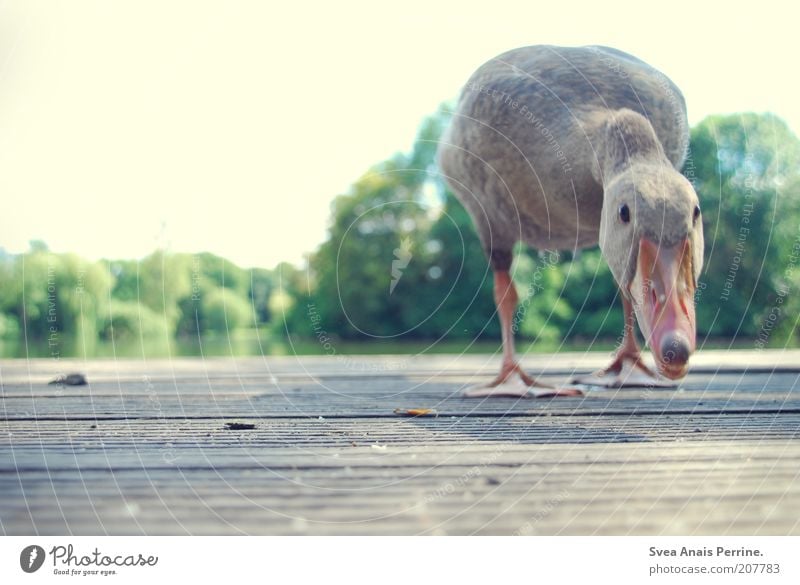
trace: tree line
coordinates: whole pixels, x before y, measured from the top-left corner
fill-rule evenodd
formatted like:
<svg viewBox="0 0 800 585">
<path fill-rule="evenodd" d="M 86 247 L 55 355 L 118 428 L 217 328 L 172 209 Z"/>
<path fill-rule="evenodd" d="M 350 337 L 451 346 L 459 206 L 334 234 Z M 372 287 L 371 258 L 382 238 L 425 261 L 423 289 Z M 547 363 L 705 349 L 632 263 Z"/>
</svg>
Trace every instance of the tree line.
<svg viewBox="0 0 800 585">
<path fill-rule="evenodd" d="M 388 340 L 499 339 L 492 290 L 492 276 L 468 214 L 446 187 L 434 163 L 438 140 L 450 117 L 445 107 L 423 121 L 413 147 L 375 165 L 332 203 L 330 228 L 324 243 L 309 256 L 306 267 L 282 264 L 272 269 L 244 269 L 217 255 L 155 252 L 141 260 L 106 260 L 91 262 L 71 254 L 54 254 L 41 242 L 32 242 L 29 252 L 16 255 L 0 254 L 0 339 L 16 339 L 49 347 L 65 335 L 100 341 L 159 338 L 166 339 L 228 333 L 242 328 L 261 328 L 273 336 L 302 339 Z M 706 262 L 696 293 L 698 336 L 742 340 L 758 348 L 798 343 L 797 317 L 800 312 L 800 143 L 784 122 L 772 114 L 710 116 L 692 129 L 690 151 L 683 172 L 694 184 L 701 201 L 706 242 Z M 518 246 L 513 273 L 522 299 L 514 323 L 519 336 L 551 348 L 563 340 L 586 341 L 617 339 L 623 327 L 619 295 L 610 272 L 597 249 L 576 253 L 552 250 L 536 251 Z"/>
</svg>

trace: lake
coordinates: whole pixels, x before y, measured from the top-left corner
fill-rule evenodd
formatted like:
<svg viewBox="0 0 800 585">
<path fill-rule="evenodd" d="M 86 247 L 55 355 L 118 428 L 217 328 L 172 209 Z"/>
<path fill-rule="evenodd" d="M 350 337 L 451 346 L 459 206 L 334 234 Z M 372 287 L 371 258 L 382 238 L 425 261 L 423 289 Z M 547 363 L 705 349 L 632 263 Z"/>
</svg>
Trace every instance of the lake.
<svg viewBox="0 0 800 585">
<path fill-rule="evenodd" d="M 205 335 L 201 337 L 172 339 L 160 338 L 130 339 L 113 342 L 71 338 L 62 334 L 52 346 L 46 341 L 0 340 L 0 358 L 67 358 L 71 357 L 92 358 L 158 358 L 184 356 L 200 357 L 238 356 L 395 354 L 404 355 L 427 354 L 500 353 L 500 341 L 489 339 L 475 341 L 467 339 L 449 339 L 437 341 L 411 340 L 333 341 L 324 346 L 316 339 L 289 339 L 270 332 L 254 330 L 237 330 L 228 335 Z M 588 340 L 571 340 L 562 344 L 550 342 L 537 343 L 529 340 L 517 340 L 517 353 L 549 353 L 561 351 L 612 351 L 616 345 L 614 339 L 596 341 Z M 698 346 L 710 349 L 753 348 L 753 340 L 741 339 L 732 343 L 728 340 L 698 341 Z"/>
</svg>

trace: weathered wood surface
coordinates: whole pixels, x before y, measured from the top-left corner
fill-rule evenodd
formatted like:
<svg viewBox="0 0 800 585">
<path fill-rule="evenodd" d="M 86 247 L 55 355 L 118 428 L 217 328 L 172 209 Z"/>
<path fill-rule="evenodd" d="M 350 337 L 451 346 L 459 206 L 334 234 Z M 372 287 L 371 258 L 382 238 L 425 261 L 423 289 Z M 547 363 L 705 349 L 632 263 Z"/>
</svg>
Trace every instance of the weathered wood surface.
<svg viewBox="0 0 800 585">
<path fill-rule="evenodd" d="M 676 389 L 595 390 L 583 398 L 463 400 L 462 387 L 491 377 L 498 366 L 497 357 L 471 356 L 257 358 L 106 361 L 27 360 L 0 362 L 0 534 L 800 534 L 800 351 L 762 352 L 701 352 L 688 378 Z M 525 368 L 555 382 L 605 364 L 607 353 L 525 357 Z M 58 373 L 85 371 L 91 385 L 68 388 L 45 384 Z M 393 414 L 395 408 L 436 408 L 438 417 L 403 418 Z M 249 423 L 253 429 L 228 430 L 228 422 Z"/>
</svg>

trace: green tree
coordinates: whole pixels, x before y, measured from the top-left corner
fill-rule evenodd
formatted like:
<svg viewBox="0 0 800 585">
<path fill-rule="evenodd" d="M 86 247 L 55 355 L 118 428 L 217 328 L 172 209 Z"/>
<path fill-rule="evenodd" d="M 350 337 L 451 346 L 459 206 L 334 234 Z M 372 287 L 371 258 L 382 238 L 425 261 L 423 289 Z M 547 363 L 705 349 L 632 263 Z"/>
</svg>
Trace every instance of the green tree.
<svg viewBox="0 0 800 585">
<path fill-rule="evenodd" d="M 151 308 L 134 301 L 112 299 L 107 310 L 100 316 L 99 336 L 102 341 L 125 342 L 138 339 L 142 341 L 156 339 L 166 340 L 170 338 L 169 327 L 167 321 L 163 315 L 155 312 Z"/>
<path fill-rule="evenodd" d="M 434 315 L 420 330 L 420 334 L 427 337 L 477 338 L 484 336 L 498 337 L 500 331 L 498 319 L 494 316 L 495 308 L 493 296 L 493 276 L 469 214 L 451 193 L 447 190 L 442 211 L 431 228 L 425 246 L 429 253 L 426 259 L 426 282 L 422 283 L 425 295 L 416 295 L 416 301 L 423 305 L 425 313 Z"/>
<path fill-rule="evenodd" d="M 771 114 L 747 114 L 708 117 L 692 130 L 691 151 L 683 172 L 695 181 L 702 208 L 706 243 L 706 261 L 697 297 L 698 330 L 704 334 L 729 337 L 757 337 L 776 306 L 783 322 L 796 296 L 791 294 L 784 306 L 780 292 L 799 283 L 792 282 L 791 264 L 798 261 L 791 254 L 800 224 L 800 202 L 794 193 L 800 182 L 800 143 L 783 121 Z M 784 327 L 783 337 L 792 333 Z"/>
<path fill-rule="evenodd" d="M 207 291 L 203 296 L 201 301 L 202 313 L 202 331 L 228 334 L 227 333 L 248 325 L 253 326 L 253 321 L 251 305 L 234 291 L 225 287 L 217 287 Z"/>
<path fill-rule="evenodd" d="M 261 268 L 254 268 L 249 271 L 248 298 L 255 314 L 256 323 L 260 325 L 269 323 L 272 317 L 269 306 L 269 300 L 275 288 L 275 278 L 273 273 L 269 270 Z"/>
<path fill-rule="evenodd" d="M 86 344 L 93 344 L 97 336 L 99 324 L 98 317 L 106 307 L 109 299 L 112 279 L 102 264 L 85 261 L 72 254 L 57 255 L 49 252 L 39 245 L 34 251 L 17 256 L 11 269 L 5 274 L 12 279 L 7 285 L 3 301 L 10 317 L 24 330 L 27 337 L 35 341 L 47 341 L 51 346 L 52 354 L 61 350 L 57 348 L 68 339 L 80 339 Z"/>
<path fill-rule="evenodd" d="M 196 336 L 206 331 L 227 332 L 242 327 L 254 327 L 267 323 L 270 319 L 269 299 L 275 287 L 273 273 L 265 269 L 245 270 L 225 258 L 209 253 L 202 253 L 186 257 L 183 262 L 189 268 L 191 285 L 189 294 L 178 299 L 178 308 L 180 316 L 177 327 L 178 334 L 182 336 Z"/>
<path fill-rule="evenodd" d="M 180 305 L 182 300 L 191 297 L 192 291 L 192 261 L 191 256 L 183 254 L 169 254 L 163 251 L 157 251 L 142 260 L 138 266 L 138 300 L 166 320 L 171 335 L 175 333 L 182 316 Z"/>
</svg>

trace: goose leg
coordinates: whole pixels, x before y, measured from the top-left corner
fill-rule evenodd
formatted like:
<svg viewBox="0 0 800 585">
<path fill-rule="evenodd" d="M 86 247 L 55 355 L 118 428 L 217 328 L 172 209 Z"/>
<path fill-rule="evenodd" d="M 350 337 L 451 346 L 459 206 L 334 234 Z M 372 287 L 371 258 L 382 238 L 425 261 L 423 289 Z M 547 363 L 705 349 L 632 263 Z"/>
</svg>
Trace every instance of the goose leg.
<svg viewBox="0 0 800 585">
<path fill-rule="evenodd" d="M 583 395 L 579 389 L 554 387 L 538 382 L 523 371 L 515 359 L 513 324 L 513 319 L 518 301 L 517 292 L 508 270 L 494 271 L 494 295 L 499 317 L 501 324 L 503 351 L 503 361 L 499 375 L 489 384 L 470 387 L 464 391 L 464 397 L 488 397 L 492 396 L 523 397 L 578 396 Z"/>
<path fill-rule="evenodd" d="M 642 360 L 641 352 L 633 332 L 635 317 L 631 302 L 623 297 L 623 303 L 625 318 L 625 324 L 622 342 L 611 364 L 606 368 L 585 376 L 574 377 L 571 382 L 582 384 L 613 388 L 630 387 L 672 387 L 676 385 L 652 371 Z"/>
</svg>

